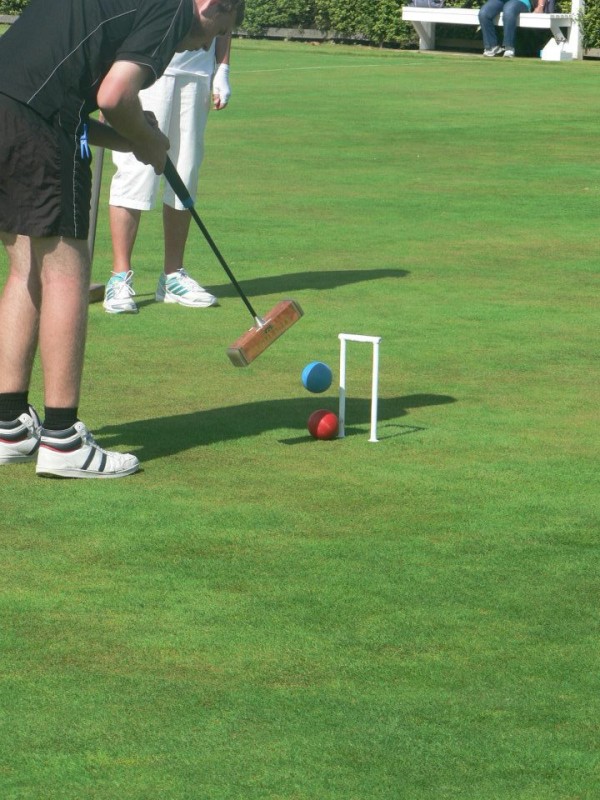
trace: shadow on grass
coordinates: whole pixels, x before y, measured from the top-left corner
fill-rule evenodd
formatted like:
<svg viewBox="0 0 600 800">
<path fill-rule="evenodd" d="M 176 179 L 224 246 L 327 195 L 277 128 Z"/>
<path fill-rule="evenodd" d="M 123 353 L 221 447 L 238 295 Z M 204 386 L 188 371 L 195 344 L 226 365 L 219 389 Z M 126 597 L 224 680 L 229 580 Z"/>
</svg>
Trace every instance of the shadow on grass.
<svg viewBox="0 0 600 800">
<path fill-rule="evenodd" d="M 318 290 L 326 290 L 349 284 L 378 280 L 384 278 L 402 278 L 409 274 L 407 270 L 387 268 L 374 269 L 315 271 L 297 272 L 275 276 L 257 278 L 244 280 L 242 276 L 235 273 L 245 293 L 250 297 L 273 294 L 278 295 L 287 295 L 295 292 L 309 289 Z M 209 291 L 219 298 L 237 297 L 237 293 L 230 281 L 222 284 L 204 284 Z M 155 302 L 154 292 L 136 295 L 136 303 L 139 309 L 152 304 Z M 199 275 L 194 276 L 201 282 Z"/>
<path fill-rule="evenodd" d="M 264 401 L 217 408 L 185 414 L 135 421 L 96 429 L 103 446 L 122 446 L 134 451 L 146 461 L 178 453 L 195 447 L 256 436 L 269 431 L 298 429 L 298 437 L 279 439 L 281 444 L 296 444 L 310 439 L 306 434 L 307 420 L 311 413 L 321 407 L 337 411 L 337 397 L 320 398 L 316 397 Z M 418 426 L 384 424 L 406 416 L 410 409 L 453 403 L 455 398 L 444 395 L 417 394 L 401 397 L 379 399 L 378 419 L 381 424 L 380 439 L 388 438 L 422 430 Z M 368 425 L 370 421 L 370 399 L 352 398 L 346 402 L 347 435 L 365 434 L 365 430 L 357 429 L 357 425 Z M 390 435 L 387 429 L 399 429 Z"/>
<path fill-rule="evenodd" d="M 325 290 L 355 283 L 377 280 L 384 278 L 401 278 L 409 274 L 405 269 L 381 269 L 337 270 L 296 272 L 281 275 L 244 280 L 241 275 L 235 274 L 245 292 L 251 296 L 256 296 L 272 294 L 283 294 L 310 289 L 319 290 Z M 229 297 L 237 295 L 234 288 L 229 282 L 219 285 L 211 285 L 210 290 L 219 297 Z"/>
</svg>

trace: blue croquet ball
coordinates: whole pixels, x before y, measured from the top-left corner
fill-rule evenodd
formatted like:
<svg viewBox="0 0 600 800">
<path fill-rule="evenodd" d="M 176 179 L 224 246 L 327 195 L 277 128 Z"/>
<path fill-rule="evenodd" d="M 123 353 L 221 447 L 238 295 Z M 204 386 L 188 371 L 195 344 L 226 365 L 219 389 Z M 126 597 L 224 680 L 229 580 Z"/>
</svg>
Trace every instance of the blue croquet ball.
<svg viewBox="0 0 600 800">
<path fill-rule="evenodd" d="M 332 380 L 332 372 L 329 366 L 322 362 L 318 361 L 312 361 L 303 369 L 301 378 L 303 386 L 309 391 L 313 393 L 321 393 L 325 391 L 331 386 Z"/>
</svg>

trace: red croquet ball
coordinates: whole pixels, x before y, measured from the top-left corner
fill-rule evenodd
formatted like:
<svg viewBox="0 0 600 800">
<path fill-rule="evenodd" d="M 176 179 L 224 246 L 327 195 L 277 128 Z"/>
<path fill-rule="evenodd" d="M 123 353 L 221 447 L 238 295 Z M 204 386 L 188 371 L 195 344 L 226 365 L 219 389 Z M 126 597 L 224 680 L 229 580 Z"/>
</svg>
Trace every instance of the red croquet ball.
<svg viewBox="0 0 600 800">
<path fill-rule="evenodd" d="M 335 438 L 338 432 L 338 418 L 334 412 L 323 409 L 314 412 L 310 415 L 307 426 L 310 433 L 314 438 L 326 440 Z"/>
</svg>

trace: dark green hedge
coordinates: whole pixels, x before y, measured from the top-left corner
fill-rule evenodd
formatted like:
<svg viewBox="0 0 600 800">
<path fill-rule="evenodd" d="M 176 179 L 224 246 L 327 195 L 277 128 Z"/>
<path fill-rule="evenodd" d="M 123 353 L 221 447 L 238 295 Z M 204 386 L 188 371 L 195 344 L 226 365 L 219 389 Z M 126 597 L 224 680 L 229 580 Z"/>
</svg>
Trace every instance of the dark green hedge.
<svg viewBox="0 0 600 800">
<path fill-rule="evenodd" d="M 415 43 L 416 39 L 412 26 L 401 21 L 401 8 L 408 0 L 246 0 L 247 11 L 244 27 L 250 34 L 258 36 L 269 27 L 285 28 L 316 29 L 333 32 L 343 37 L 360 37 L 373 43 L 407 47 Z M 600 48 L 600 0 L 588 0 L 583 18 L 584 44 L 585 48 Z M 18 14 L 27 4 L 28 0 L 0 0 L 0 14 Z M 464 0 L 448 0 L 448 5 L 461 5 Z M 563 0 L 565 9 L 569 7 L 569 0 Z"/>
<path fill-rule="evenodd" d="M 401 17 L 401 8 L 406 0 L 246 0 L 246 14 L 243 27 L 251 35 L 259 36 L 268 28 L 316 29 L 335 33 L 340 36 L 350 38 L 359 37 L 377 44 L 406 45 L 415 41 L 412 25 L 403 23 Z"/>
<path fill-rule="evenodd" d="M 20 13 L 23 9 L 28 3 L 28 0 L 0 0 L 0 14 L 5 14 L 9 15 L 16 14 Z"/>
<path fill-rule="evenodd" d="M 586 5 L 586 9 L 583 18 L 583 44 L 584 48 L 600 48 L 600 0 L 590 0 Z"/>
</svg>

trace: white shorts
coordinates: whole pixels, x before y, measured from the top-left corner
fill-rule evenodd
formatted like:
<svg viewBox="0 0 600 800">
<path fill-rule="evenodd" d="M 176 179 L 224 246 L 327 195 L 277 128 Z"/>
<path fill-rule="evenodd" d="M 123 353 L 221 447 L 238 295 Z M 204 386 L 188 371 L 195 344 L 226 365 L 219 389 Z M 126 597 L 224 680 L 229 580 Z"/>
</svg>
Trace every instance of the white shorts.
<svg viewBox="0 0 600 800">
<path fill-rule="evenodd" d="M 156 116 L 160 130 L 170 139 L 169 155 L 193 199 L 196 199 L 199 172 L 204 152 L 204 134 L 211 103 L 211 78 L 204 76 L 182 75 L 171 76 L 165 74 L 149 88 L 141 92 L 139 96 L 144 110 L 152 111 Z M 138 161 L 132 154 L 114 151 L 113 161 L 117 168 L 110 187 L 110 205 L 145 211 L 155 206 L 161 176 L 156 175 L 153 168 Z M 165 180 L 163 202 L 175 209 L 183 210 L 183 206 Z"/>
</svg>

